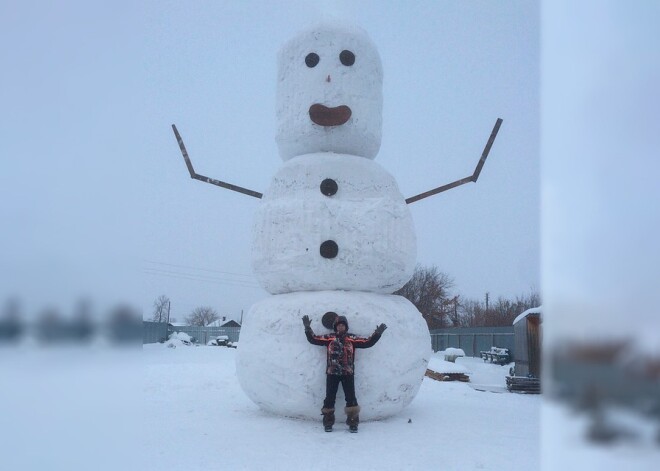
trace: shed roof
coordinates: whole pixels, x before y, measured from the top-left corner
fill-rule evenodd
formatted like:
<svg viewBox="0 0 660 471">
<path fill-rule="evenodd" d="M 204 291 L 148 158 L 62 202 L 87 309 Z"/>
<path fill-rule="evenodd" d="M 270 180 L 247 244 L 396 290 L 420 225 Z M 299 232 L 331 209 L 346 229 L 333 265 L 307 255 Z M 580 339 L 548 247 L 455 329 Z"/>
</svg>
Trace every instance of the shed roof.
<svg viewBox="0 0 660 471">
<path fill-rule="evenodd" d="M 538 315 L 540 318 L 542 314 L 542 306 L 537 306 L 539 307 L 531 308 L 518 315 L 514 320 L 512 324 L 514 325 L 523 319 L 531 315 Z"/>
<path fill-rule="evenodd" d="M 222 324 L 221 327 L 241 327 L 241 325 L 236 321 L 232 319 L 230 319 L 230 320 Z"/>
</svg>

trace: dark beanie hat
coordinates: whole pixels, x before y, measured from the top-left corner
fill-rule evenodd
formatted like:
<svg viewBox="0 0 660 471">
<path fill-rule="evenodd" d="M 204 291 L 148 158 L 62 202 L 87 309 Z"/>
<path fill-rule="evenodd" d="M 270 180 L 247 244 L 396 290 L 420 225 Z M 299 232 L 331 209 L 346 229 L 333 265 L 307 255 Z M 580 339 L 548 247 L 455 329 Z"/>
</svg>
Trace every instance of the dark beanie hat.
<svg viewBox="0 0 660 471">
<path fill-rule="evenodd" d="M 336 333 L 337 329 L 337 325 L 341 323 L 345 325 L 346 326 L 346 330 L 348 330 L 349 326 L 348 325 L 347 318 L 344 316 L 337 316 L 333 324 L 333 328 Z"/>
</svg>

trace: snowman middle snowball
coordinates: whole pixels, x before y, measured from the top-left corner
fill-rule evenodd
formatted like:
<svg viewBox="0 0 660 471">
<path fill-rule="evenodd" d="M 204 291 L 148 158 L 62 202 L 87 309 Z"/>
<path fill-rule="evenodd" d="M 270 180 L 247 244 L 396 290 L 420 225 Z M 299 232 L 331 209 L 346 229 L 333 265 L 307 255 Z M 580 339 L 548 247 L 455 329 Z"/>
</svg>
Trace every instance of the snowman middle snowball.
<svg viewBox="0 0 660 471">
<path fill-rule="evenodd" d="M 428 329 L 419 311 L 403 297 L 391 295 L 411 278 L 415 266 L 416 246 L 412 217 L 393 177 L 372 160 L 380 148 L 382 120 L 382 66 L 376 49 L 362 29 L 325 23 L 300 34 L 285 44 L 278 57 L 277 138 L 280 154 L 285 161 L 265 193 L 256 216 L 253 237 L 253 269 L 262 286 L 274 296 L 254 305 L 245 317 L 237 355 L 237 377 L 247 395 L 263 409 L 280 414 L 316 418 L 324 388 L 323 369 L 319 370 L 324 352 L 307 344 L 299 318 L 308 314 L 317 333 L 323 333 L 321 319 L 326 310 L 357 319 L 351 330 L 358 335 L 369 335 L 376 325 L 385 321 L 390 327 L 372 353 L 356 355 L 356 394 L 367 419 L 393 415 L 411 402 L 420 387 L 431 351 Z"/>
</svg>

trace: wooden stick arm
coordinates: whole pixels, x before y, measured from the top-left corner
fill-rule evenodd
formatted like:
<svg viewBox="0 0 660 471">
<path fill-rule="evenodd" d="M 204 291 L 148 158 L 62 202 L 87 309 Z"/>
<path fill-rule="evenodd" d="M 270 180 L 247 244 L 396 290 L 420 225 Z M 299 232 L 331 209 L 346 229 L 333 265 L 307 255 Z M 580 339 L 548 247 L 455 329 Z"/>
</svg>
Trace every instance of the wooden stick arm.
<svg viewBox="0 0 660 471">
<path fill-rule="evenodd" d="M 503 120 L 499 117 L 496 122 L 479 161 L 472 175 L 465 177 L 461 179 L 406 199 L 405 201 L 409 204 L 434 195 L 454 188 L 469 182 L 476 182 L 485 163 L 487 157 L 493 144 Z"/>
<path fill-rule="evenodd" d="M 187 168 L 190 174 L 191 178 L 218 186 L 250 196 L 258 198 L 262 198 L 262 193 L 257 192 L 238 186 L 218 180 L 198 174 L 195 172 L 182 139 L 175 125 L 172 123 L 172 128 L 175 135 Z"/>
</svg>

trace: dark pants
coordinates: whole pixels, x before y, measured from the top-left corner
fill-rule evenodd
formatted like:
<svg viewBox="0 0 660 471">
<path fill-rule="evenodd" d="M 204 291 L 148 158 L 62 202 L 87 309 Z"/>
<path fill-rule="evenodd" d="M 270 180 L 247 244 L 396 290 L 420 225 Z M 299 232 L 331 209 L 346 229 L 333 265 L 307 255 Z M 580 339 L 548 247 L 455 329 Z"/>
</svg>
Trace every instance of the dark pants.
<svg viewBox="0 0 660 471">
<path fill-rule="evenodd" d="M 354 377 L 353 375 L 326 375 L 326 397 L 324 401 L 323 407 L 329 409 L 333 409 L 335 405 L 336 396 L 339 384 L 341 382 L 346 401 L 346 406 L 349 407 L 358 406 L 355 394 Z"/>
</svg>

